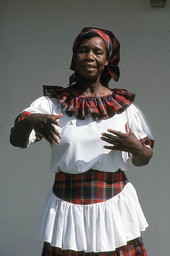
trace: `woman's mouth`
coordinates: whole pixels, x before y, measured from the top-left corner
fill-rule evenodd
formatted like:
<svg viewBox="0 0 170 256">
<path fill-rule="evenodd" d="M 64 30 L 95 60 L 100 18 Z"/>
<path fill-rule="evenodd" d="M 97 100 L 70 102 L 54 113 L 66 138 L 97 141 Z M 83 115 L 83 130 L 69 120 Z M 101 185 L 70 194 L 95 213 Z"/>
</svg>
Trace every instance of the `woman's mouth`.
<svg viewBox="0 0 170 256">
<path fill-rule="evenodd" d="M 84 65 L 83 68 L 89 71 L 94 71 L 96 68 L 96 66 L 92 65 Z"/>
</svg>

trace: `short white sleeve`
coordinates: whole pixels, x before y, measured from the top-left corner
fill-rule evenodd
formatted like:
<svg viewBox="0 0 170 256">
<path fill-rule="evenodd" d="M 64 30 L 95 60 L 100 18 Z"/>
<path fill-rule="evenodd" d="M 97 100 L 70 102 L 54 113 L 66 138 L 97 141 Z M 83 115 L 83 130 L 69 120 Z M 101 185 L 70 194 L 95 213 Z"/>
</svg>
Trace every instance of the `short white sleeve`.
<svg viewBox="0 0 170 256">
<path fill-rule="evenodd" d="M 43 96 L 39 98 L 32 102 L 30 106 L 22 111 L 26 111 L 32 113 L 30 114 L 36 113 L 51 114 L 52 112 L 52 108 L 53 108 L 52 104 L 52 100 L 50 98 Z"/>
<path fill-rule="evenodd" d="M 144 137 L 148 137 L 152 140 L 154 140 L 150 127 L 144 115 L 138 106 L 137 106 L 133 104 L 132 105 L 128 107 L 126 111 L 127 115 L 127 121 L 130 127 L 130 128 L 135 135 L 139 140 L 142 139 L 146 138 Z"/>
<path fill-rule="evenodd" d="M 26 115 L 38 113 L 45 114 L 57 114 L 61 113 L 61 111 L 58 103 L 56 101 L 54 105 L 54 103 L 53 100 L 46 96 L 43 96 L 39 98 L 32 102 L 30 106 L 22 111 L 21 116 L 23 112 L 28 114 Z M 34 130 L 33 129 L 29 137 L 29 141 L 27 147 L 31 144 L 35 142 L 37 137 Z"/>
</svg>

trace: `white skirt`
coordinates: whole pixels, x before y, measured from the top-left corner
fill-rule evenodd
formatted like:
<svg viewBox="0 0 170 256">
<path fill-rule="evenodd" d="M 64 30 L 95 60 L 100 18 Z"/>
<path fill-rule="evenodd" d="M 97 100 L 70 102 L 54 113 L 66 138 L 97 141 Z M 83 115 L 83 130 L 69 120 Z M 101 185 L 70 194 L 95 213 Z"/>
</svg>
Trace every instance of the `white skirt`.
<svg viewBox="0 0 170 256">
<path fill-rule="evenodd" d="M 39 225 L 38 238 L 46 242 L 49 242 L 52 246 L 61 248 L 62 250 L 68 249 L 77 251 L 92 252 L 102 252 L 113 251 L 117 248 L 126 245 L 128 241 L 129 241 L 141 236 L 141 231 L 144 231 L 148 225 L 140 205 L 138 199 L 135 189 L 131 183 L 127 183 L 121 192 L 112 198 L 103 202 L 85 205 L 75 204 L 67 202 L 55 196 L 51 188 L 49 193 L 42 212 Z"/>
</svg>

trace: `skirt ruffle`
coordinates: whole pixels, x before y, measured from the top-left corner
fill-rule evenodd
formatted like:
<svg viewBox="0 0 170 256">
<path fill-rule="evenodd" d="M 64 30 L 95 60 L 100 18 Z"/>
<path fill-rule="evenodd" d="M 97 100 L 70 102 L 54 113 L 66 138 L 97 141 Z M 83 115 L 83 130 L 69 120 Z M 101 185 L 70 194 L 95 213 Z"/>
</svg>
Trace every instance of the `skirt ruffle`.
<svg viewBox="0 0 170 256">
<path fill-rule="evenodd" d="M 116 249 L 114 252 L 108 252 L 96 253 L 92 253 L 78 252 L 70 250 L 62 250 L 59 248 L 53 247 L 48 243 L 45 242 L 43 248 L 42 255 L 40 256 L 147 256 L 146 250 L 143 242 L 141 237 L 134 240 L 130 241 L 129 241 L 127 245 Z"/>
<path fill-rule="evenodd" d="M 131 183 L 127 183 L 121 192 L 117 195 L 110 199 L 100 203 L 85 205 L 73 204 L 56 197 L 51 189 L 50 191 L 41 216 L 39 228 L 38 238 L 51 244 L 51 246 L 57 247 L 65 250 L 69 250 L 89 252 L 107 252 L 114 251 L 118 248 L 127 245 L 127 242 L 141 236 L 141 231 L 144 231 L 148 225 L 140 206 L 136 192 Z"/>
</svg>

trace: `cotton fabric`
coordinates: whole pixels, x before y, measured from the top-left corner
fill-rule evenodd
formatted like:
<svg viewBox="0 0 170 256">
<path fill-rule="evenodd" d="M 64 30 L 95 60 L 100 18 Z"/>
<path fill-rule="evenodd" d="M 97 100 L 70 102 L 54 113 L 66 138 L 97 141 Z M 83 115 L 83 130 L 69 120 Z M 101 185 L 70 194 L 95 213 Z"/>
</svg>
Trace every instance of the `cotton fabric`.
<svg viewBox="0 0 170 256">
<path fill-rule="evenodd" d="M 74 116 L 78 119 L 84 120 L 88 114 L 95 120 L 106 119 L 113 116 L 114 114 L 123 112 L 127 107 L 131 105 L 135 98 L 135 94 L 131 93 L 124 89 L 116 89 L 110 90 L 113 92 L 108 95 L 100 97 L 90 97 L 78 96 L 72 93 L 71 88 L 72 87 L 64 88 L 56 86 L 43 86 L 44 96 L 48 96 L 61 104 L 62 111 L 66 113 L 70 116 Z"/>
<path fill-rule="evenodd" d="M 113 252 L 99 253 L 92 253 L 78 252 L 71 250 L 62 250 L 59 248 L 53 247 L 48 243 L 44 243 L 43 251 L 41 256 L 147 256 L 146 250 L 143 243 L 141 236 L 140 238 L 134 239 L 136 240 L 129 241 L 127 245 L 116 249 L 117 250 Z"/>
<path fill-rule="evenodd" d="M 86 172 L 77 175 L 60 172 L 55 174 L 55 180 L 53 186 L 53 191 L 56 196 L 62 199 L 71 203 L 78 204 L 92 204 L 102 202 L 107 200 L 120 193 L 124 187 L 128 182 L 128 180 L 124 172 L 120 170 L 116 172 L 111 173 L 107 172 L 103 172 L 91 169 Z"/>
<path fill-rule="evenodd" d="M 120 193 L 112 198 L 103 202 L 99 203 L 83 205 L 69 203 L 55 196 L 51 188 L 48 195 L 40 218 L 38 238 L 44 241 L 49 242 L 52 246 L 61 248 L 64 250 L 70 249 L 75 251 L 94 252 L 106 252 L 113 251 L 118 248 L 127 244 L 127 242 L 141 236 L 141 231 L 143 231 L 149 226 L 144 216 L 143 212 L 139 203 L 137 195 L 133 186 L 129 181 Z"/>
<path fill-rule="evenodd" d="M 54 143 L 51 147 L 52 151 L 51 156 L 50 168 L 53 173 L 61 171 L 63 172 L 76 174 L 88 171 L 89 169 L 93 169 L 108 172 L 114 172 L 120 169 L 125 172 L 128 168 L 128 160 L 130 159 L 130 155 L 126 152 L 116 151 L 109 151 L 102 147 L 107 144 L 100 139 L 102 132 L 106 132 L 108 128 L 121 131 L 125 133 L 125 125 L 128 121 L 131 130 L 136 136 L 140 141 L 140 139 L 144 140 L 148 137 L 153 140 L 152 134 L 148 124 L 143 114 L 138 107 L 133 104 L 133 103 L 120 114 L 116 113 L 113 117 L 106 119 L 94 121 L 92 117 L 88 114 L 85 120 L 79 120 L 74 116 L 69 116 L 63 112 L 60 103 L 44 95 L 32 103 L 29 108 L 25 109 L 26 112 L 33 113 L 40 113 L 56 115 L 62 113 L 65 115 L 60 119 L 60 127 L 55 127 L 63 136 L 59 145 Z M 30 136 L 29 143 L 33 143 L 37 138 L 35 133 L 33 130 Z"/>
<path fill-rule="evenodd" d="M 98 253 L 115 251 L 118 247 L 126 246 L 128 242 L 141 236 L 141 231 L 144 231 L 148 225 L 142 210 L 135 190 L 132 184 L 128 182 L 119 193 L 109 199 L 102 202 L 87 204 L 75 204 L 64 200 L 56 196 L 51 188 L 41 214 L 38 235 L 39 238 L 51 244 L 51 246 L 64 250 L 83 251 L 87 253 L 91 252 Z M 129 154 L 125 152 L 115 151 L 108 151 L 102 147 L 107 143 L 100 139 L 101 133 L 107 131 L 108 128 L 125 132 L 125 125 L 128 121 L 131 130 L 142 143 L 147 146 L 152 146 L 153 137 L 148 124 L 143 114 L 140 110 L 132 101 L 125 105 L 122 111 L 116 110 L 113 106 L 113 111 L 111 117 L 101 118 L 95 121 L 91 112 L 87 112 L 84 119 L 78 119 L 75 113 L 68 115 L 63 107 L 68 98 L 67 95 L 64 100 L 61 96 L 58 99 L 54 97 L 44 96 L 37 99 L 17 118 L 17 122 L 31 113 L 39 113 L 56 115 L 63 112 L 63 117 L 60 119 L 61 127 L 56 127 L 62 135 L 61 143 L 52 145 L 52 151 L 50 168 L 52 172 L 56 174 L 62 172 L 75 175 L 85 173 L 90 169 L 98 170 L 104 172 L 113 173 L 120 169 L 125 172 L 128 166 Z M 29 144 L 34 143 L 37 139 L 37 135 L 33 130 L 29 139 Z M 105 107 L 106 114 L 109 110 Z"/>
</svg>

